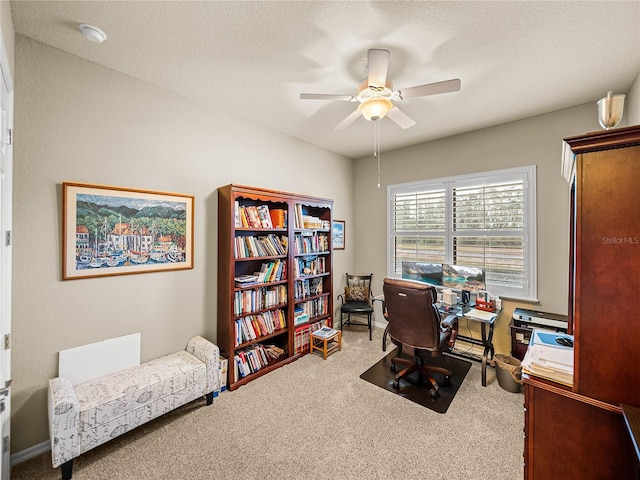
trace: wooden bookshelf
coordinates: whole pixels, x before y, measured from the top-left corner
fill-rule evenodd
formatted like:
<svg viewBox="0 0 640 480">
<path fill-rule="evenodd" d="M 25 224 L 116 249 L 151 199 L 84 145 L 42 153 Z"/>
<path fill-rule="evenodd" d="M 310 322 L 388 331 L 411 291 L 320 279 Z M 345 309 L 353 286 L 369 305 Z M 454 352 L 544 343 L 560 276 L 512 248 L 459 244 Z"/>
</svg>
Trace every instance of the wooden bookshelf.
<svg viewBox="0 0 640 480">
<path fill-rule="evenodd" d="M 227 386 L 232 390 L 292 361 L 309 352 L 309 333 L 325 325 L 332 326 L 333 299 L 332 288 L 332 243 L 331 238 L 332 200 L 265 189 L 231 184 L 218 189 L 218 299 L 217 342 L 223 356 L 229 359 Z"/>
</svg>

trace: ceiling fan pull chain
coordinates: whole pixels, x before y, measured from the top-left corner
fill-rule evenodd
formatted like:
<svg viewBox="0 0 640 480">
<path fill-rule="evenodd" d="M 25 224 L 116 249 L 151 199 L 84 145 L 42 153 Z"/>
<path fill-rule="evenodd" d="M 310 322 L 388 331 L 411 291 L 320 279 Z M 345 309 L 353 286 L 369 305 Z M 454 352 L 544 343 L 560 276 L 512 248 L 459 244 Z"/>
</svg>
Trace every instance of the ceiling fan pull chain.
<svg viewBox="0 0 640 480">
<path fill-rule="evenodd" d="M 375 124 L 374 154 L 377 159 L 377 188 L 380 189 L 380 120 L 374 122 Z"/>
</svg>

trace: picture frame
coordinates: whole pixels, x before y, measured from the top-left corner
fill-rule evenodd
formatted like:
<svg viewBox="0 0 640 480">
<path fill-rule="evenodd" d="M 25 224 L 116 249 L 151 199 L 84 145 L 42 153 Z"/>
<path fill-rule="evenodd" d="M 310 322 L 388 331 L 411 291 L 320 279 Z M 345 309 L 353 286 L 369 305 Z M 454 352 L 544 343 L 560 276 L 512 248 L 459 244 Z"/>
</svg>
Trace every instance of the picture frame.
<svg viewBox="0 0 640 480">
<path fill-rule="evenodd" d="M 64 280 L 164 271 L 193 269 L 194 219 L 194 195 L 71 182 L 63 182 L 63 252 L 62 259 Z"/>
<path fill-rule="evenodd" d="M 332 234 L 333 250 L 341 250 L 345 249 L 345 221 L 339 220 L 333 220 L 332 227 Z"/>
</svg>

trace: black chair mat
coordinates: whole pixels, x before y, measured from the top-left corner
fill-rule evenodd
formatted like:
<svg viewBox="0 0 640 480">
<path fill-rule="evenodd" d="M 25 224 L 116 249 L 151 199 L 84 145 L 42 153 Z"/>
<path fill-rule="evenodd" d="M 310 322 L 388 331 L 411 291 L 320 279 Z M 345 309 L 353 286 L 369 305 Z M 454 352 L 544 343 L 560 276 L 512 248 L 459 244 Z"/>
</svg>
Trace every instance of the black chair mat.
<svg viewBox="0 0 640 480">
<path fill-rule="evenodd" d="M 426 380 L 422 380 L 422 385 L 418 385 L 418 374 L 415 372 L 401 380 L 399 389 L 392 388 L 395 374 L 390 368 L 391 359 L 397 356 L 399 350 L 396 348 L 362 374 L 360 378 L 420 405 L 440 413 L 445 413 L 453 400 L 471 366 L 470 362 L 444 354 L 438 357 L 429 358 L 426 363 L 450 369 L 452 373 L 450 387 L 443 384 L 444 376 L 438 373 L 432 373 L 433 378 L 440 384 L 439 396 L 433 399 L 430 394 L 430 383 Z M 401 370 L 402 366 L 398 364 L 397 371 Z M 403 359 L 411 357 L 402 355 Z"/>
</svg>

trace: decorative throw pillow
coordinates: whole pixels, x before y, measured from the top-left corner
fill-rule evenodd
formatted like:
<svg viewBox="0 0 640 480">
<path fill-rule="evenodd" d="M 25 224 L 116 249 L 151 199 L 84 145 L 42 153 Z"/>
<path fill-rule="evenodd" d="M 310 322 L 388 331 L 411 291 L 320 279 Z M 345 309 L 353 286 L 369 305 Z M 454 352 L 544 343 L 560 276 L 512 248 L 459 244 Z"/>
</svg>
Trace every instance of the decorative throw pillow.
<svg viewBox="0 0 640 480">
<path fill-rule="evenodd" d="M 368 301 L 367 289 L 364 287 L 345 287 L 345 295 L 346 301 Z"/>
</svg>

